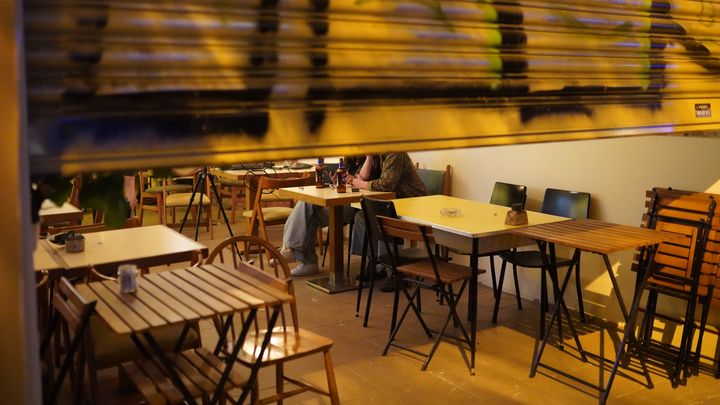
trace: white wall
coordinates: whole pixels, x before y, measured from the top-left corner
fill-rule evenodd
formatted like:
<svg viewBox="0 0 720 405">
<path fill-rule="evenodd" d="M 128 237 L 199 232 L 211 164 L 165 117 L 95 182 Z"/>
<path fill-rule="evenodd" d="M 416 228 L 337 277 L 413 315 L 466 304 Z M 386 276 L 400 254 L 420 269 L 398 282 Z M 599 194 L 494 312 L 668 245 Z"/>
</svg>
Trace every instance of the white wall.
<svg viewBox="0 0 720 405">
<path fill-rule="evenodd" d="M 528 189 L 527 209 L 537 210 L 546 187 L 591 192 L 590 218 L 638 226 L 644 211 L 645 191 L 655 186 L 669 186 L 680 189 L 720 193 L 720 138 L 646 137 L 492 147 L 413 153 L 412 157 L 422 168 L 443 169 L 446 163 L 453 167 L 452 192 L 454 196 L 480 201 L 489 201 L 494 182 L 499 181 L 526 185 Z M 585 308 L 588 313 L 604 318 L 617 321 L 622 318 L 600 255 L 582 254 L 581 271 Z M 633 251 L 610 255 L 624 297 L 630 301 L 636 274 L 630 271 Z M 539 270 L 519 269 L 521 295 L 527 299 L 539 299 Z M 566 301 L 570 307 L 577 308 L 576 295 L 569 290 Z M 515 293 L 512 278 L 506 276 L 504 290 Z M 490 276 L 487 272 L 480 281 L 490 286 Z M 480 264 L 489 270 L 487 259 Z M 499 260 L 495 266 L 499 271 Z"/>
</svg>

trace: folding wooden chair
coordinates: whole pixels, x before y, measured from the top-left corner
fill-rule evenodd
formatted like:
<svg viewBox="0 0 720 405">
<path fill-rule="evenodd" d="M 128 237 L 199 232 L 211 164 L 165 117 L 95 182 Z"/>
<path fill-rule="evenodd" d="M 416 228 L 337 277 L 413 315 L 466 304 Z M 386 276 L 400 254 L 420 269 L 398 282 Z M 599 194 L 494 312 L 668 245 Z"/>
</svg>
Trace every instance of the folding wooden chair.
<svg viewBox="0 0 720 405">
<path fill-rule="evenodd" d="M 383 352 L 385 356 L 391 345 L 425 357 L 421 370 L 426 370 L 442 338 L 454 341 L 461 351 L 469 349 L 474 359 L 475 349 L 461 318 L 457 312 L 457 305 L 471 276 L 471 270 L 467 267 L 448 262 L 437 260 L 433 252 L 432 246 L 435 242 L 431 227 L 403 220 L 381 216 L 377 218 L 387 251 L 391 252 L 393 270 L 397 277 L 393 308 L 393 319 L 395 319 L 398 309 L 400 290 L 404 294 L 408 302 L 391 333 Z M 427 354 L 396 342 L 397 335 L 410 309 L 413 311 L 428 338 L 435 336 L 431 349 Z M 440 307 L 447 309 L 447 315 L 442 328 L 438 331 L 431 330 L 426 323 L 416 303 L 422 289 L 433 290 L 447 305 Z M 426 260 L 397 266 L 399 259 L 398 245 L 388 243 L 393 238 L 399 238 L 424 244 L 429 258 Z M 446 335 L 446 330 L 451 320 L 460 330 L 461 336 Z M 454 289 L 456 283 L 460 284 L 457 294 Z M 414 287 L 412 294 L 407 290 Z"/>
</svg>

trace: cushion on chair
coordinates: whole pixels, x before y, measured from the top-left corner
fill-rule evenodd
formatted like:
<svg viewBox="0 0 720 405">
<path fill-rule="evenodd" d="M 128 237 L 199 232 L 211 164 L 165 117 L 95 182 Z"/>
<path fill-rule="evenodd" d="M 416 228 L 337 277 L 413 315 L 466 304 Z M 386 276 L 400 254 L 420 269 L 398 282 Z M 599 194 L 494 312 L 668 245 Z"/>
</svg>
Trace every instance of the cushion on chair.
<svg viewBox="0 0 720 405">
<path fill-rule="evenodd" d="M 263 193 L 261 197 L 261 201 L 264 202 L 291 202 L 293 198 L 283 198 L 279 197 L 276 193 Z"/>
<path fill-rule="evenodd" d="M 192 191 L 192 186 L 185 184 L 174 184 L 166 186 L 166 192 L 181 192 Z M 163 190 L 163 186 L 155 186 L 149 188 L 144 191 L 144 193 L 149 194 L 160 194 Z"/>
<path fill-rule="evenodd" d="M 220 177 L 218 180 L 220 185 L 235 187 L 244 187 L 245 185 L 245 181 L 243 180 L 232 179 L 224 178 Z"/>
<path fill-rule="evenodd" d="M 265 221 L 273 221 L 287 219 L 292 211 L 293 209 L 289 207 L 262 207 L 263 217 Z M 243 212 L 243 216 L 248 218 L 252 217 L 252 210 L 248 210 Z"/>
<path fill-rule="evenodd" d="M 192 193 L 177 193 L 175 194 L 171 194 L 166 197 L 166 207 L 181 207 L 186 206 L 189 204 Z M 203 194 L 202 201 L 203 199 L 203 206 L 210 205 L 210 200 L 208 196 Z M 200 194 L 196 194 L 195 198 L 193 202 L 193 206 L 198 206 L 200 199 Z"/>
<path fill-rule="evenodd" d="M 511 251 L 506 251 L 499 254 L 502 259 L 515 264 L 520 267 L 537 268 L 543 267 L 542 257 L 540 251 L 519 251 L 515 252 Z M 560 267 L 567 266 L 573 261 L 570 259 L 557 257 L 557 266 Z"/>
<path fill-rule="evenodd" d="M 95 359 L 98 370 L 118 365 L 121 363 L 142 357 L 129 335 L 120 335 L 111 330 L 104 321 L 97 316 L 92 316 L 90 322 L 91 331 L 94 344 Z M 182 331 L 183 325 L 179 324 L 158 328 L 152 330 L 152 335 L 165 352 L 172 352 Z M 183 345 L 183 349 L 193 348 L 199 345 L 198 333 L 192 328 L 190 328 L 184 341 Z M 145 344 L 144 338 L 139 336 L 140 340 Z"/>
</svg>

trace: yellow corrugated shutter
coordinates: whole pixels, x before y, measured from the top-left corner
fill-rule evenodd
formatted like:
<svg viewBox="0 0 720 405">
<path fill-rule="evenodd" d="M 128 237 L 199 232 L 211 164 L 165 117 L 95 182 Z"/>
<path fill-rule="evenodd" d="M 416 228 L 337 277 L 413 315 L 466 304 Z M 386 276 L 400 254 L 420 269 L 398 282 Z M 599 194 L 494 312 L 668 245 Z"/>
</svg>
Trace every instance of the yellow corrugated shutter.
<svg viewBox="0 0 720 405">
<path fill-rule="evenodd" d="M 27 87 L 32 166 L 35 173 L 186 164 L 211 164 L 365 152 L 430 149 L 697 131 L 718 131 L 720 124 L 720 2 L 680 0 L 455 1 L 309 0 L 104 1 L 94 0 L 32 0 L 24 3 Z"/>
</svg>

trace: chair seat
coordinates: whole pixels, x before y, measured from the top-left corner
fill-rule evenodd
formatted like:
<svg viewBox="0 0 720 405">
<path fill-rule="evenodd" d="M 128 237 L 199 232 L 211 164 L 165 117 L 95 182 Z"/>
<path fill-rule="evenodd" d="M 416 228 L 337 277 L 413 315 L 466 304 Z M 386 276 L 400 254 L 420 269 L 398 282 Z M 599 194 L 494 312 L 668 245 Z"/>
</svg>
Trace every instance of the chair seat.
<svg viewBox="0 0 720 405">
<path fill-rule="evenodd" d="M 292 211 L 293 209 L 289 207 L 263 207 L 262 209 L 264 221 L 268 222 L 287 219 Z M 243 212 L 243 217 L 251 218 L 253 212 L 252 210 L 248 210 Z"/>
<path fill-rule="evenodd" d="M 166 207 L 181 207 L 188 206 L 192 193 L 178 193 L 174 194 L 171 194 L 166 197 Z M 208 196 L 203 194 L 202 198 L 203 206 L 206 206 L 211 204 L 210 198 Z M 196 194 L 195 198 L 193 202 L 193 206 L 198 206 L 200 199 L 200 194 Z"/>
<path fill-rule="evenodd" d="M 110 367 L 142 357 L 142 356 L 128 335 L 119 335 L 110 329 L 105 322 L 95 315 L 90 319 L 90 325 L 95 345 L 95 360 L 98 369 Z M 158 328 L 152 330 L 152 335 L 165 352 L 169 352 L 173 351 L 184 325 L 172 325 L 166 327 Z M 183 343 L 183 349 L 191 348 L 197 346 L 198 340 L 198 333 L 191 327 Z"/>
<path fill-rule="evenodd" d="M 219 184 L 226 186 L 237 187 L 244 187 L 245 185 L 245 180 L 231 179 L 219 177 L 218 180 L 219 180 Z"/>
<path fill-rule="evenodd" d="M 192 186 L 185 184 L 173 184 L 171 185 L 167 185 L 165 189 L 168 192 L 174 192 L 172 193 L 181 192 L 187 192 L 192 191 Z M 149 188 L 144 191 L 145 194 L 160 194 L 164 191 L 162 186 L 155 186 Z"/>
<path fill-rule="evenodd" d="M 276 327 L 273 330 L 270 344 L 263 355 L 263 365 L 267 365 L 279 361 L 285 361 L 309 355 L 318 352 L 329 350 L 335 342 L 332 339 L 322 336 L 301 328 L 296 332 L 291 328 Z M 265 331 L 261 331 L 259 335 L 253 332 L 249 334 L 238 357 L 239 361 L 245 364 L 252 364 L 255 360 L 261 345 L 262 339 L 265 335 Z"/>
<path fill-rule="evenodd" d="M 276 193 L 263 193 L 261 196 L 261 201 L 264 202 L 292 202 L 293 198 L 283 198 L 279 197 Z"/>
<path fill-rule="evenodd" d="M 499 254 L 502 259 L 521 267 L 532 268 L 543 268 L 542 254 L 538 251 L 519 251 L 515 252 L 511 251 L 506 251 Z M 572 260 L 567 258 L 557 257 L 556 259 L 558 268 L 568 266 L 572 263 Z"/>
<path fill-rule="evenodd" d="M 470 277 L 471 273 L 468 267 L 448 262 L 440 261 L 436 261 L 438 272 L 440 276 L 440 281 L 445 284 L 449 284 L 458 281 L 466 279 Z M 432 268 L 432 265 L 429 260 L 422 260 L 424 261 L 419 261 L 397 267 L 397 271 L 410 276 L 422 277 L 422 278 L 434 280 L 436 278 Z M 479 270 L 479 274 L 485 271 L 483 270 Z"/>
<path fill-rule="evenodd" d="M 223 207 L 228 208 L 232 207 L 233 199 L 234 198 L 228 197 L 224 198 L 222 200 Z"/>
</svg>

